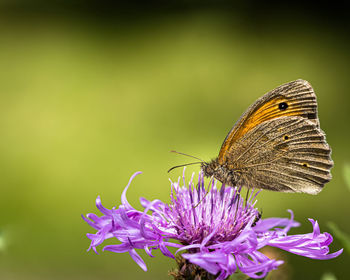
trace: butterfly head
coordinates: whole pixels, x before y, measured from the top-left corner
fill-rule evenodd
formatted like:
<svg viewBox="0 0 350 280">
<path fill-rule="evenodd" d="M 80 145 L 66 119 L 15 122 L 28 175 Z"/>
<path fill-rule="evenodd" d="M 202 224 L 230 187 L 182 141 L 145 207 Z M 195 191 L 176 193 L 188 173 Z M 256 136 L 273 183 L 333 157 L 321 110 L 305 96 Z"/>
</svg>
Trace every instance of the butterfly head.
<svg viewBox="0 0 350 280">
<path fill-rule="evenodd" d="M 203 172 L 206 177 L 212 177 L 212 176 L 219 181 L 226 184 L 231 186 L 235 186 L 237 181 L 236 175 L 232 169 L 228 169 L 225 165 L 221 165 L 218 161 L 218 159 L 215 159 L 208 163 L 204 161 L 201 165 L 201 168 Z"/>
</svg>

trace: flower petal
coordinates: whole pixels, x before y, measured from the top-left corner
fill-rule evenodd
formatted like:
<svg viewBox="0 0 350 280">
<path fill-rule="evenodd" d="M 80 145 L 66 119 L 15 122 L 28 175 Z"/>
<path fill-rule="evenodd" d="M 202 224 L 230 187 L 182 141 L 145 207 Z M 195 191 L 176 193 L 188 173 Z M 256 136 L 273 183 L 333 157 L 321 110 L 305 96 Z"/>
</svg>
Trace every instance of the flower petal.
<svg viewBox="0 0 350 280">
<path fill-rule="evenodd" d="M 133 180 L 137 175 L 142 174 L 142 172 L 138 171 L 133 174 L 129 180 L 128 184 L 127 185 L 123 191 L 121 197 L 121 202 L 125 207 L 127 209 L 133 209 L 131 205 L 128 202 L 126 197 L 126 193 L 130 185 Z"/>
<path fill-rule="evenodd" d="M 130 255 L 136 263 L 145 271 L 147 271 L 147 267 L 143 260 L 137 253 L 134 249 L 130 250 L 129 253 Z"/>
<path fill-rule="evenodd" d="M 220 257 L 216 255 L 215 259 L 211 257 L 211 253 L 196 253 L 190 254 L 184 253 L 186 254 L 182 254 L 182 257 L 188 260 L 192 263 L 197 265 L 208 271 L 210 273 L 214 275 L 215 275 L 221 270 L 220 265 L 216 262 L 219 261 L 225 261 L 225 257 L 223 253 Z"/>
<path fill-rule="evenodd" d="M 290 252 L 296 254 L 300 255 L 314 259 L 329 259 L 334 258 L 338 256 L 342 253 L 342 249 L 332 254 L 328 254 L 329 250 L 328 246 L 332 241 L 333 239 L 329 233 L 320 233 L 320 230 L 317 221 L 309 219 L 313 226 L 313 234 L 305 234 L 279 237 L 272 239 L 267 242 L 267 245 L 279 248 Z"/>
</svg>

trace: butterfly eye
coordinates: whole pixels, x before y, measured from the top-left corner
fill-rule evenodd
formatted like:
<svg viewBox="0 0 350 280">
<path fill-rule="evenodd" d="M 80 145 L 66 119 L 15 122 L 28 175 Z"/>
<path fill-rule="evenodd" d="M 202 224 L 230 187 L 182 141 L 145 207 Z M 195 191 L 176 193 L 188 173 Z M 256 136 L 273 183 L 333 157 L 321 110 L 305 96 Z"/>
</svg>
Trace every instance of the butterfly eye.
<svg viewBox="0 0 350 280">
<path fill-rule="evenodd" d="M 282 103 L 278 103 L 280 104 L 278 105 L 280 110 L 283 111 L 287 109 L 288 108 L 288 104 L 285 102 L 280 102 Z"/>
</svg>

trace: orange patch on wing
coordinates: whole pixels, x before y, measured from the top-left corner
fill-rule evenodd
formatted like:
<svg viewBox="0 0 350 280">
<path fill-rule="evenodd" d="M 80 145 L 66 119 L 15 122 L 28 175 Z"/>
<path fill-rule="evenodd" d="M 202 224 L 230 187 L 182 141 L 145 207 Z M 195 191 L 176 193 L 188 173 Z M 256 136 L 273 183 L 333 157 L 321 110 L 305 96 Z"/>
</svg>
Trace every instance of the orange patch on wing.
<svg viewBox="0 0 350 280">
<path fill-rule="evenodd" d="M 230 148 L 232 144 L 258 125 L 266 121 L 280 117 L 287 116 L 300 116 L 303 114 L 302 107 L 297 105 L 293 105 L 293 101 L 285 98 L 277 98 L 269 101 L 265 103 L 250 114 L 246 118 L 241 125 L 239 124 L 237 125 L 237 129 L 233 129 L 227 137 L 227 138 L 219 153 L 219 163 L 222 164 L 225 162 L 225 154 Z M 288 108 L 284 110 L 279 110 L 279 105 L 281 102 L 285 102 L 288 104 Z"/>
</svg>

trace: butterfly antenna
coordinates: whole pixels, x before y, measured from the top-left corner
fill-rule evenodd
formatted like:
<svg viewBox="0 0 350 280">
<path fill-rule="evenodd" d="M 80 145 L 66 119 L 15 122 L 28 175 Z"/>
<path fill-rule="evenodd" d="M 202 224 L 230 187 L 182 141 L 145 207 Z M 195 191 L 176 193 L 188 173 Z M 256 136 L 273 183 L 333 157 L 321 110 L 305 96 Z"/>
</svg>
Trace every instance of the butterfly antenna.
<svg viewBox="0 0 350 280">
<path fill-rule="evenodd" d="M 174 169 L 177 168 L 190 165 L 199 164 L 203 162 L 191 162 L 193 163 L 189 163 L 175 166 L 171 168 L 167 171 L 168 173 Z"/>
<path fill-rule="evenodd" d="M 205 161 L 197 157 L 190 155 L 180 152 L 172 150 L 173 151 L 169 151 L 171 152 L 179 154 L 193 158 L 202 161 L 200 162 L 205 162 Z"/>
</svg>

